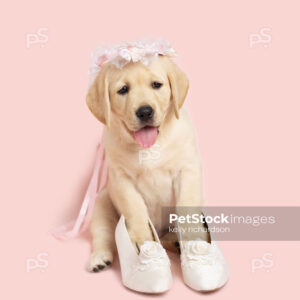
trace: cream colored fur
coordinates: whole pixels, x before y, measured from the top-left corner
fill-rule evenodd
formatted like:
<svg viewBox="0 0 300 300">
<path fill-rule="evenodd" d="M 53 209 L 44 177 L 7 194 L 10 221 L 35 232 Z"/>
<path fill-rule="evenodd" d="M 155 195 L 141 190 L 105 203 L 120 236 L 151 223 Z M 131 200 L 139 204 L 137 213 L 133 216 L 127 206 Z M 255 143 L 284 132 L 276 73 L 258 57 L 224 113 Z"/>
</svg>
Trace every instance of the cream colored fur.
<svg viewBox="0 0 300 300">
<path fill-rule="evenodd" d="M 87 104 L 94 115 L 106 126 L 104 142 L 105 146 L 105 152 L 109 166 L 109 179 L 106 188 L 102 191 L 97 200 L 91 226 L 91 231 L 93 239 L 93 251 L 89 265 L 89 270 L 95 270 L 99 265 L 106 266 L 106 262 L 112 262 L 115 245 L 114 240 L 114 231 L 119 215 L 124 214 L 129 234 L 134 245 L 141 246 L 145 240 L 152 240 L 152 233 L 148 224 L 149 217 L 159 233 L 163 232 L 161 221 L 161 207 L 175 205 L 182 206 L 198 206 L 203 204 L 202 196 L 200 163 L 197 150 L 194 128 L 186 111 L 181 108 L 188 90 L 188 81 L 186 76 L 169 58 L 159 56 L 151 66 L 147 67 L 140 63 L 130 63 L 120 70 L 108 63 L 104 65 L 90 89 L 87 98 Z M 159 127 L 159 133 L 156 143 L 156 155 L 153 159 L 145 151 L 151 150 L 141 148 L 133 137 L 133 132 L 141 127 L 135 113 L 141 105 L 150 105 L 155 109 L 154 125 Z M 128 94 L 120 95 L 116 92 L 125 84 L 129 85 L 130 89 Z M 153 89 L 151 85 L 153 81 L 159 81 L 164 85 L 159 89 Z M 141 153 L 147 154 L 150 158 L 141 162 Z M 166 248 L 172 248 L 169 241 L 165 244 Z"/>
</svg>

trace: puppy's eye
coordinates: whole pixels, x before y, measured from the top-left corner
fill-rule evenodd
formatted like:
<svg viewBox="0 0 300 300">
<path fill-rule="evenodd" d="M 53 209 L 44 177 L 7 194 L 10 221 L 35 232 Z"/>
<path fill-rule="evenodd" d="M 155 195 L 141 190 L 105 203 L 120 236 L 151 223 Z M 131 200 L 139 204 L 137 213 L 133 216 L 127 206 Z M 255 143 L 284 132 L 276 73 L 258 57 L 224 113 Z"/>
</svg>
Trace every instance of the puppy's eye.
<svg viewBox="0 0 300 300">
<path fill-rule="evenodd" d="M 128 93 L 129 89 L 130 88 L 126 85 L 124 85 L 117 93 L 121 95 Z"/>
<path fill-rule="evenodd" d="M 163 84 L 155 81 L 153 82 L 152 83 L 152 87 L 155 89 L 159 89 L 162 85 Z"/>
</svg>

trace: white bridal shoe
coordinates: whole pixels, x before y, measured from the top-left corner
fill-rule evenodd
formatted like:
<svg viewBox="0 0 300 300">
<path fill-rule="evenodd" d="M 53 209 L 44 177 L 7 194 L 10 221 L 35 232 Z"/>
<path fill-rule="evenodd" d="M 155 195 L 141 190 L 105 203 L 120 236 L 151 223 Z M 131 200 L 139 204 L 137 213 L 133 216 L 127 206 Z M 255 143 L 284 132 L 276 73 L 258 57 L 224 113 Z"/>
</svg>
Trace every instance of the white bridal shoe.
<svg viewBox="0 0 300 300">
<path fill-rule="evenodd" d="M 191 288 L 197 291 L 207 292 L 215 290 L 220 288 L 227 282 L 229 274 L 229 270 L 223 254 L 215 241 L 211 241 L 211 237 L 209 237 L 210 243 L 200 239 L 188 241 L 184 242 L 180 240 L 181 258 L 181 264 L 184 282 Z"/>
<path fill-rule="evenodd" d="M 160 242 L 154 227 L 149 219 L 149 223 L 156 241 L 146 241 L 140 248 L 140 252 L 138 255 L 131 242 L 125 223 L 125 219 L 122 215 L 116 227 L 115 236 L 116 242 L 121 268 L 122 281 L 124 285 L 130 289 L 140 292 L 147 293 L 162 293 L 168 290 L 172 284 L 172 276 L 170 268 L 170 262 L 166 252 Z"/>
</svg>

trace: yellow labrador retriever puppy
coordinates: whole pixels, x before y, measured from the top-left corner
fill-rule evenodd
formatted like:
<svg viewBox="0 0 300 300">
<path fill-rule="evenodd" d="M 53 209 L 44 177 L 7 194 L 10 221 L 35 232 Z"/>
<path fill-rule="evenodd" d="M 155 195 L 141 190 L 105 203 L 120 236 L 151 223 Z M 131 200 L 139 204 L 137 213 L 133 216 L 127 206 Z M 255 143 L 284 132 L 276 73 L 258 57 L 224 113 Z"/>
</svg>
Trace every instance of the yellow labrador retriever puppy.
<svg viewBox="0 0 300 300">
<path fill-rule="evenodd" d="M 146 240 L 154 240 L 148 222 L 149 217 L 158 232 L 162 233 L 161 222 L 161 207 L 174 205 L 183 206 L 202 206 L 201 174 L 194 129 L 191 121 L 186 111 L 181 108 L 186 97 L 189 85 L 187 77 L 168 56 L 158 56 L 152 64 L 148 67 L 140 62 L 131 62 L 121 69 L 117 68 L 109 62 L 104 63 L 88 93 L 87 98 L 88 107 L 98 120 L 106 125 L 104 137 L 104 146 L 109 168 L 109 176 L 106 188 L 102 191 L 97 199 L 91 225 L 91 231 L 93 239 L 93 249 L 88 270 L 96 272 L 111 264 L 115 248 L 114 235 L 115 227 L 120 215 L 124 215 L 128 231 L 132 242 L 138 249 Z M 152 146 L 155 147 L 156 155 L 144 155 Z M 162 237 L 162 244 L 167 248 L 171 248 L 170 239 L 164 245 Z M 141 157 L 149 157 L 141 160 Z"/>
</svg>

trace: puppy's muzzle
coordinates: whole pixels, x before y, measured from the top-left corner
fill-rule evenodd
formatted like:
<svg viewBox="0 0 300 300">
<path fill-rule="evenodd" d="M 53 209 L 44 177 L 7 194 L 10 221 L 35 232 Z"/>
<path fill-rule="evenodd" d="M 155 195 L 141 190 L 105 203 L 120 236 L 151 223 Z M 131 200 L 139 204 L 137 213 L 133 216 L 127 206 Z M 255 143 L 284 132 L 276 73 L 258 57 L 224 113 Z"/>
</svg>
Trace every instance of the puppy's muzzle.
<svg viewBox="0 0 300 300">
<path fill-rule="evenodd" d="M 152 107 L 148 105 L 144 106 L 139 107 L 137 111 L 136 110 L 136 115 L 138 119 L 144 123 L 148 123 L 148 122 L 152 121 L 154 115 L 154 111 Z"/>
</svg>

